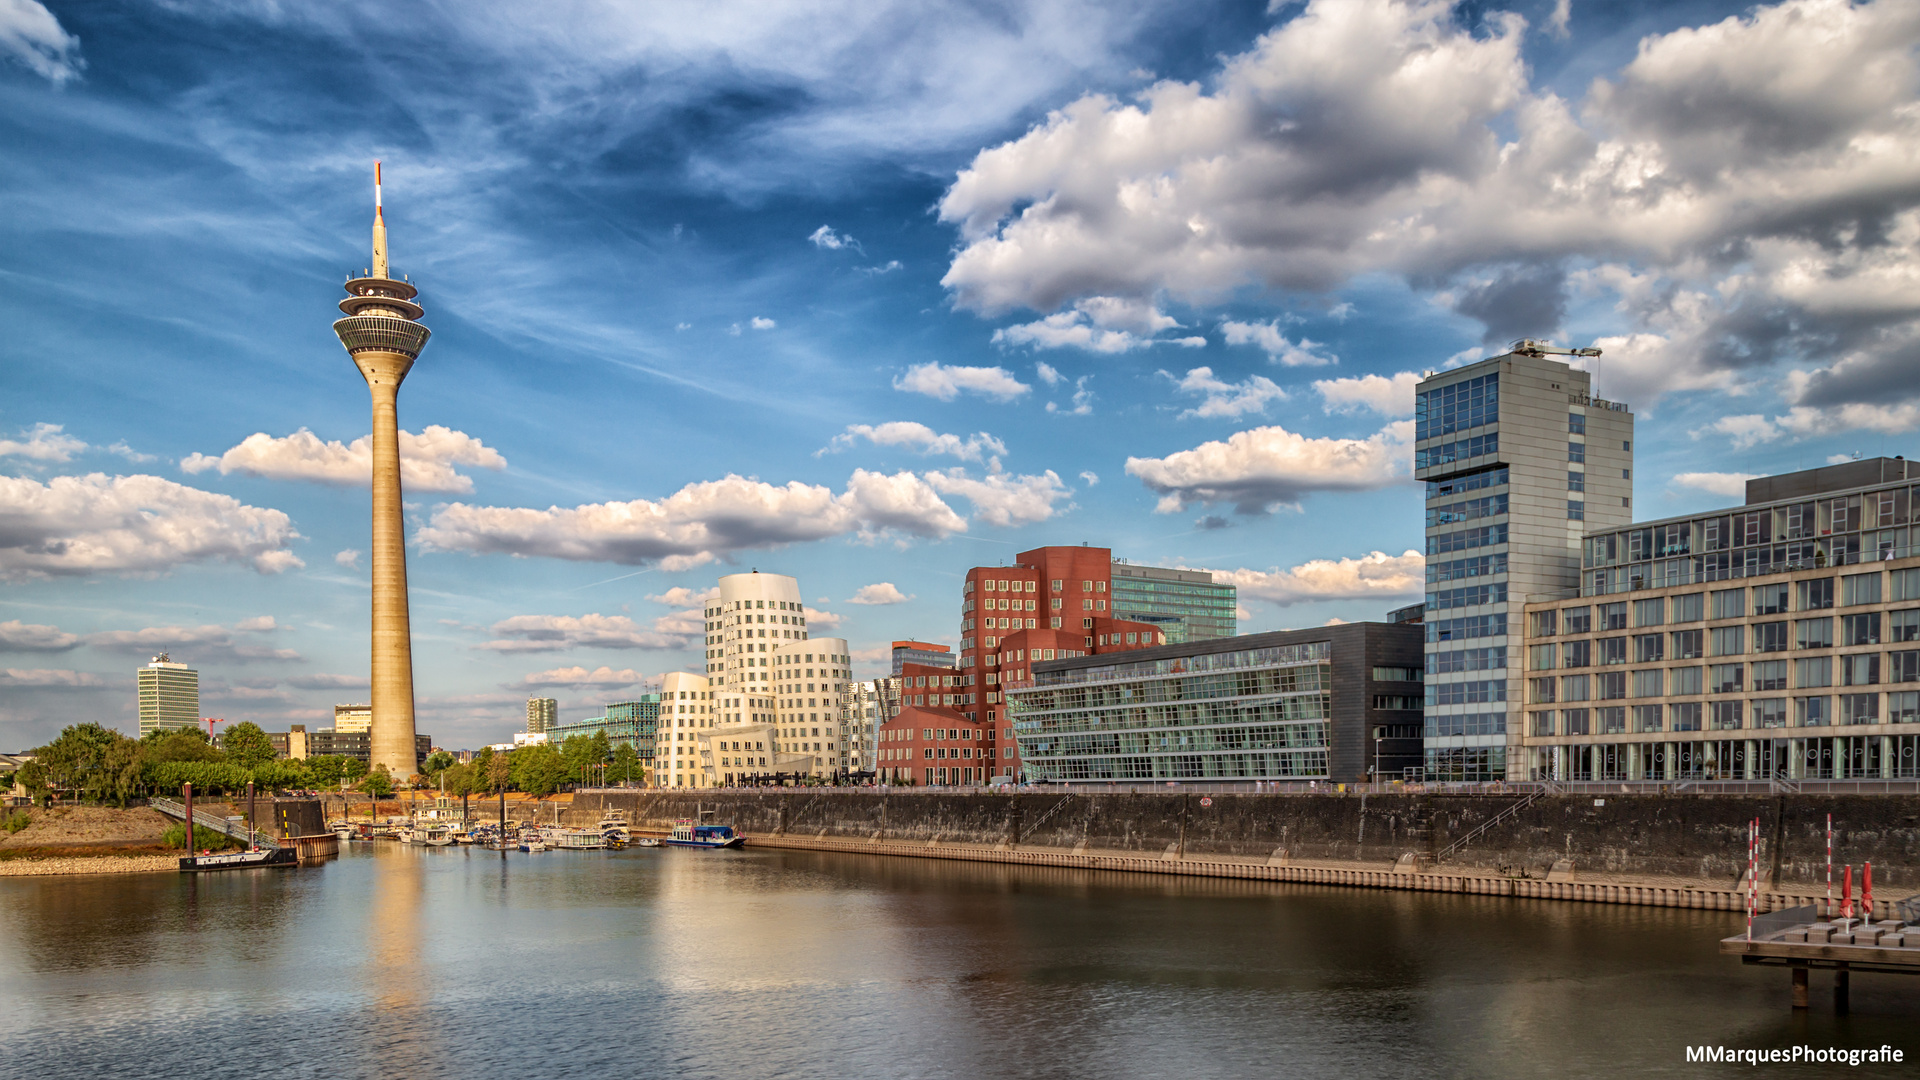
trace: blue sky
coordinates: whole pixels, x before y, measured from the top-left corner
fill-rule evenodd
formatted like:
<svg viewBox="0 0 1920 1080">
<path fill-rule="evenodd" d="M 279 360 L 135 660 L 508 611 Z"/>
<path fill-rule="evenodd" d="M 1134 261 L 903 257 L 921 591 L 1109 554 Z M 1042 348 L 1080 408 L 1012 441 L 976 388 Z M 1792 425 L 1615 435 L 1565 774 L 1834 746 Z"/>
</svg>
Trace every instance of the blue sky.
<svg viewBox="0 0 1920 1080">
<path fill-rule="evenodd" d="M 1534 3 L 526 4 L 15 3 L 0 7 L 0 305 L 0 748 L 29 747 L 77 719 L 133 727 L 132 668 L 163 647 L 202 670 L 207 714 L 283 728 L 366 696 L 366 389 L 329 330 L 340 280 L 367 263 L 372 161 L 384 160 L 394 265 L 418 282 L 434 337 L 403 391 L 420 729 L 455 747 L 503 739 L 535 692 L 582 716 L 660 672 L 701 665 L 697 598 L 718 574 L 753 568 L 797 575 L 820 628 L 846 635 L 869 675 L 894 637 L 956 638 L 960 574 L 1035 545 L 1092 541 L 1136 561 L 1210 568 L 1240 583 L 1247 631 L 1374 617 L 1421 594 L 1418 493 L 1409 481 L 1411 374 L 1488 356 L 1515 336 L 1603 346 L 1598 388 L 1637 412 L 1637 513 L 1648 518 L 1735 501 L 1741 476 L 1907 449 L 1920 418 L 1920 232 L 1914 8 L 1893 3 Z"/>
</svg>

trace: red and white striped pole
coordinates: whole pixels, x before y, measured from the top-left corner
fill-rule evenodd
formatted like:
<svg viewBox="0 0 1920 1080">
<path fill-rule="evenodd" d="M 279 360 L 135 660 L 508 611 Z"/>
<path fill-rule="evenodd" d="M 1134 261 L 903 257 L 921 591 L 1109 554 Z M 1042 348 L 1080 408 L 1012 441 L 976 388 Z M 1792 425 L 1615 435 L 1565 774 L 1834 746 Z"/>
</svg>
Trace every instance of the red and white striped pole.
<svg viewBox="0 0 1920 1080">
<path fill-rule="evenodd" d="M 1756 900 L 1756 848 L 1758 832 L 1758 820 L 1756 817 L 1750 824 L 1748 850 L 1749 859 L 1748 872 L 1747 923 L 1746 932 L 1747 940 L 1751 943 Z"/>
<path fill-rule="evenodd" d="M 1828 813 L 1826 823 L 1826 913 L 1829 919 L 1833 916 L 1833 843 L 1832 814 Z"/>
</svg>

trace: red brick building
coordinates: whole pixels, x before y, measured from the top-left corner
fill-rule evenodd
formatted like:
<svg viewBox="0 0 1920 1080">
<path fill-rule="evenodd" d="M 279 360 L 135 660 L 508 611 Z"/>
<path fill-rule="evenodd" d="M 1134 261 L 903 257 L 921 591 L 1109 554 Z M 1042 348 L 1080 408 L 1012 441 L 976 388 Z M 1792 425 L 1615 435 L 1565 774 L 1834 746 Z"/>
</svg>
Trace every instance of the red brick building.
<svg viewBox="0 0 1920 1080">
<path fill-rule="evenodd" d="M 984 776 L 1020 776 L 1018 750 L 1004 705 L 1005 687 L 1031 681 L 1030 662 L 1138 649 L 1165 642 L 1153 624 L 1113 619 L 1111 609 L 1111 551 L 1106 548 L 1059 546 L 1020 552 L 1012 566 L 969 569 L 963 588 L 959 667 L 944 674 L 956 681 L 943 707 L 954 709 L 983 731 L 981 746 L 990 760 Z M 959 761 L 981 761 L 978 756 Z"/>
<path fill-rule="evenodd" d="M 950 667 L 907 663 L 901 666 L 900 711 L 878 729 L 876 765 L 881 783 L 911 783 L 917 786 L 983 784 L 991 777 L 993 765 L 988 728 L 962 711 L 961 701 L 967 696 L 962 677 Z"/>
</svg>

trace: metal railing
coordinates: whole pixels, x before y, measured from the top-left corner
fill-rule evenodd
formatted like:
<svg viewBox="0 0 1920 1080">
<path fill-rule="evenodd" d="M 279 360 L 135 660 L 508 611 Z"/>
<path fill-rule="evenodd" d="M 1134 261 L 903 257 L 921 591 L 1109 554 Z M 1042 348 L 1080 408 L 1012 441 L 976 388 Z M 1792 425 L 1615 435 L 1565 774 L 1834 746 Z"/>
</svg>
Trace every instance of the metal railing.
<svg viewBox="0 0 1920 1080">
<path fill-rule="evenodd" d="M 1435 854 L 1433 864 L 1438 865 L 1467 847 L 1470 843 L 1496 826 L 1515 816 L 1550 791 L 1544 786 L 1540 789 L 1528 793 Z"/>
<path fill-rule="evenodd" d="M 280 846 L 277 840 L 267 832 L 250 829 L 244 822 L 236 823 L 196 809 L 193 814 L 194 824 L 243 841 L 251 840 L 262 848 L 276 849 Z M 184 820 L 186 816 L 184 805 L 176 800 L 156 796 L 148 802 L 152 808 L 173 817 Z"/>
</svg>

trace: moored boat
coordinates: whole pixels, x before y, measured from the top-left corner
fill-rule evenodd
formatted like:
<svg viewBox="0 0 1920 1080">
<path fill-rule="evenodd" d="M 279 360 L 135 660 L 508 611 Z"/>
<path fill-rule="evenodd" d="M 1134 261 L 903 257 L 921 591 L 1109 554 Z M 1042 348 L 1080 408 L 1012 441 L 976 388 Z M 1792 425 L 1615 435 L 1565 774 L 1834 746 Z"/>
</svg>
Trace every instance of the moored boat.
<svg viewBox="0 0 1920 1080">
<path fill-rule="evenodd" d="M 713 849 L 738 849 L 744 846 L 745 838 L 728 825 L 696 825 L 689 818 L 676 821 L 672 834 L 660 842 L 667 846 Z"/>
<path fill-rule="evenodd" d="M 266 867 L 291 867 L 299 865 L 298 852 L 293 846 L 275 848 L 256 848 L 233 852 L 211 853 L 205 852 L 179 858 L 179 869 L 183 872 L 201 872 Z"/>
</svg>

